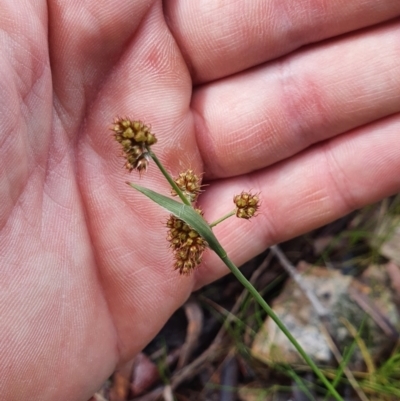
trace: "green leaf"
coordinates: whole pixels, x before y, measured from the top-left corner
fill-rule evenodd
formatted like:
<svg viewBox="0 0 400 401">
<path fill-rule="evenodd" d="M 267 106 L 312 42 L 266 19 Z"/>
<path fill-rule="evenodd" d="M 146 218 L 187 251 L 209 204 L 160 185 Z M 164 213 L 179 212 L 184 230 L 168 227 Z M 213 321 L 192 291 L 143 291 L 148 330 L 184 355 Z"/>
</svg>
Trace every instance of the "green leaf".
<svg viewBox="0 0 400 401">
<path fill-rule="evenodd" d="M 182 220 L 197 232 L 207 241 L 208 245 L 216 254 L 222 258 L 226 258 L 226 253 L 218 241 L 210 227 L 203 217 L 198 214 L 192 207 L 176 201 L 149 189 L 140 186 L 130 182 L 129 185 L 143 194 L 178 218 Z"/>
</svg>

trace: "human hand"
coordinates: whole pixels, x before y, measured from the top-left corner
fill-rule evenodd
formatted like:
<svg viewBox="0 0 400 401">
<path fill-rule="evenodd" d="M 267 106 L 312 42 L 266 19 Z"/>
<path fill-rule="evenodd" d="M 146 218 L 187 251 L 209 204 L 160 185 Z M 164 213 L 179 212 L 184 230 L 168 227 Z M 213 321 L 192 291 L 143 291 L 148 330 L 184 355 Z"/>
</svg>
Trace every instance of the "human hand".
<svg viewBox="0 0 400 401">
<path fill-rule="evenodd" d="M 122 360 L 127 360 L 144 347 L 193 290 L 228 272 L 212 252 L 205 252 L 203 265 L 190 277 L 182 277 L 172 270 L 173 258 L 165 239 L 167 213 L 125 184 L 125 180 L 138 181 L 138 175 L 124 173 L 118 147 L 107 128 L 116 115 L 127 115 L 151 124 L 159 141 L 153 148 L 174 176 L 189 166 L 213 182 L 198 200 L 210 222 L 232 208 L 232 196 L 248 188 L 261 193 L 262 205 L 259 217 L 252 224 L 230 218 L 214 230 L 235 263 L 240 264 L 272 244 L 320 226 L 353 210 L 399 191 L 400 148 L 398 142 L 400 125 L 399 20 L 388 21 L 400 14 L 399 1 L 305 2 L 230 2 L 138 1 L 36 2 L 3 0 L 1 15 L 0 169 L 0 331 L 1 335 L 0 390 L 4 400 L 86 400 Z M 152 163 L 140 184 L 168 194 L 168 186 Z"/>
</svg>

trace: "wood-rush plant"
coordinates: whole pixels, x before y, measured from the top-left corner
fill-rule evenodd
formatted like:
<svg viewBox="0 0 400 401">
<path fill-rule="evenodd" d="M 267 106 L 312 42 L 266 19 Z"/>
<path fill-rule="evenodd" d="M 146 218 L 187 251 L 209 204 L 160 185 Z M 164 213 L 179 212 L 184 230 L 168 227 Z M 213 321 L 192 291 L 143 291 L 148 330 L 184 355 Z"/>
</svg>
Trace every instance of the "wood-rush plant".
<svg viewBox="0 0 400 401">
<path fill-rule="evenodd" d="M 202 192 L 200 178 L 192 169 L 182 172 L 175 180 L 170 176 L 151 149 L 157 140 L 149 127 L 140 121 L 136 121 L 126 118 L 116 118 L 112 127 L 115 138 L 121 145 L 126 162 L 125 167 L 130 172 L 135 169 L 141 174 L 146 171 L 150 160 L 154 161 L 171 186 L 171 194 L 180 198 L 181 202 L 175 200 L 151 190 L 129 182 L 128 184 L 171 213 L 167 223 L 168 232 L 167 239 L 174 254 L 175 262 L 174 267 L 182 275 L 188 275 L 200 265 L 205 248 L 209 248 L 215 252 L 286 336 L 313 371 L 324 384 L 330 393 L 339 401 L 344 401 L 336 390 L 308 355 L 271 308 L 257 291 L 228 257 L 225 251 L 213 233 L 212 228 L 226 219 L 235 215 L 239 218 L 249 219 L 255 216 L 260 204 L 258 195 L 246 192 L 233 196 L 235 206 L 233 210 L 212 223 L 208 223 L 203 217 L 203 212 L 195 206 L 198 195 Z"/>
</svg>

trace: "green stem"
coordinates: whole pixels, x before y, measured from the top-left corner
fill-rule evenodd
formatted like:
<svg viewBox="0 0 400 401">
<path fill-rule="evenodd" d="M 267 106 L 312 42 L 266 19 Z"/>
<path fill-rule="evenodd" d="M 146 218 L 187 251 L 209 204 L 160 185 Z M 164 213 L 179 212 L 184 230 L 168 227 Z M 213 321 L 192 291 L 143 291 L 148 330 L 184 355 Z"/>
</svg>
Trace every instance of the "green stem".
<svg viewBox="0 0 400 401">
<path fill-rule="evenodd" d="M 173 179 L 165 169 L 155 154 L 151 151 L 149 147 L 146 146 L 147 151 L 150 155 L 160 170 L 171 186 L 178 195 L 184 204 L 185 204 L 192 207 L 191 203 L 183 193 L 177 185 Z"/>
<path fill-rule="evenodd" d="M 228 218 L 236 214 L 236 209 L 235 209 L 220 218 L 209 224 L 210 228 L 214 227 L 215 226 L 223 221 Z"/>
<path fill-rule="evenodd" d="M 319 379 L 323 382 L 326 387 L 335 398 L 339 401 L 343 401 L 343 399 L 313 361 L 307 354 L 276 314 L 273 310 L 253 286 L 227 256 L 221 258 L 227 266 L 239 281 L 249 292 L 255 299 L 268 315 L 272 319 L 293 345 L 306 362 L 311 368 Z"/>
<path fill-rule="evenodd" d="M 208 236 L 213 241 L 209 241 L 210 248 L 216 253 L 227 266 L 239 281 L 243 285 L 275 323 L 293 345 L 308 365 L 309 365 L 316 375 L 324 384 L 337 401 L 343 401 L 343 399 L 317 366 L 304 350 L 294 337 L 275 313 L 254 287 L 244 276 L 228 257 L 225 250 L 220 245 L 215 237 L 213 240 L 213 234 L 211 228 L 220 222 L 231 216 L 236 211 L 232 211 L 218 220 L 209 225 L 205 222 L 204 226 L 206 231 L 210 230 Z M 185 196 L 165 169 L 154 153 L 147 146 L 147 150 L 154 161 L 171 186 L 179 196 L 185 205 L 192 207 L 191 203 Z M 138 189 L 135 185 L 134 188 Z M 213 242 L 214 246 L 211 245 Z"/>
</svg>

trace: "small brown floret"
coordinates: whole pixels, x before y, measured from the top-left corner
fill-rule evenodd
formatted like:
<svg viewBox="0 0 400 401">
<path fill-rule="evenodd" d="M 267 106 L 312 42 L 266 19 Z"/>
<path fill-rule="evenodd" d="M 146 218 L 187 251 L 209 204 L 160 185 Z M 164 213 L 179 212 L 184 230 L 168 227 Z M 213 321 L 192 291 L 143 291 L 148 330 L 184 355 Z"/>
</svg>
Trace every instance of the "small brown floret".
<svg viewBox="0 0 400 401">
<path fill-rule="evenodd" d="M 233 200 L 236 206 L 236 216 L 240 218 L 249 219 L 254 216 L 258 209 L 260 201 L 258 196 L 247 192 L 243 192 L 239 195 L 235 195 Z"/>
<path fill-rule="evenodd" d="M 202 255 L 207 245 L 206 241 L 194 230 L 182 220 L 170 214 L 167 224 L 168 229 L 167 239 L 170 243 L 170 247 L 173 249 L 175 260 L 175 269 L 179 270 L 180 274 L 188 275 L 201 263 Z M 199 209 L 196 209 L 197 212 L 202 213 Z"/>
<path fill-rule="evenodd" d="M 111 129 L 114 131 L 115 139 L 121 144 L 126 160 L 125 166 L 130 172 L 136 168 L 139 172 L 146 171 L 148 164 L 149 155 L 147 148 L 156 143 L 157 141 L 156 137 L 151 133 L 150 128 L 140 121 L 136 121 L 126 118 L 116 118 Z"/>
<path fill-rule="evenodd" d="M 189 169 L 186 172 L 180 173 L 178 177 L 174 180 L 178 187 L 191 202 L 195 202 L 198 196 L 201 192 L 201 183 L 200 179 L 197 174 L 195 174 L 193 170 Z M 173 196 L 177 196 L 176 191 L 172 188 L 171 193 Z"/>
</svg>

